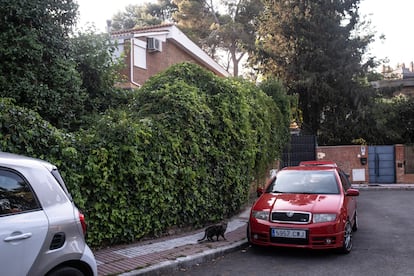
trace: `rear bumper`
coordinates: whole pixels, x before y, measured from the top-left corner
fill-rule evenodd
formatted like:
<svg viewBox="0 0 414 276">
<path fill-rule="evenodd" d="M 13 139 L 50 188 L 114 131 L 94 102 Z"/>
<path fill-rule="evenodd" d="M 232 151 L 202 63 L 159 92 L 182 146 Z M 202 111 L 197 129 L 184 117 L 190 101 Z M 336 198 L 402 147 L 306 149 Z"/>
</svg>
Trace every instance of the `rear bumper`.
<svg viewBox="0 0 414 276">
<path fill-rule="evenodd" d="M 85 246 L 85 249 L 83 254 L 80 260 L 87 264 L 91 268 L 93 275 L 93 276 L 97 276 L 98 275 L 97 268 L 97 264 L 94 256 L 93 253 L 89 247 L 90 246 Z"/>
</svg>

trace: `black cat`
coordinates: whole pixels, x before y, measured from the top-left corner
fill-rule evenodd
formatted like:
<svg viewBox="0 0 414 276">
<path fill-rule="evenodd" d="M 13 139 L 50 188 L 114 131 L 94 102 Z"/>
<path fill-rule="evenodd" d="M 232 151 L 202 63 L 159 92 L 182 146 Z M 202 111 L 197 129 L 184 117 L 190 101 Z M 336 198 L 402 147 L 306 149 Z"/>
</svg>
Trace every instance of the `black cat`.
<svg viewBox="0 0 414 276">
<path fill-rule="evenodd" d="M 197 241 L 200 242 L 206 239 L 206 237 L 208 241 L 214 241 L 214 237 L 215 235 L 218 242 L 220 236 L 222 236 L 225 241 L 226 239 L 224 235 L 224 234 L 227 228 L 227 222 L 221 222 L 223 223 L 213 225 L 206 228 L 204 237 L 201 239 Z"/>
</svg>

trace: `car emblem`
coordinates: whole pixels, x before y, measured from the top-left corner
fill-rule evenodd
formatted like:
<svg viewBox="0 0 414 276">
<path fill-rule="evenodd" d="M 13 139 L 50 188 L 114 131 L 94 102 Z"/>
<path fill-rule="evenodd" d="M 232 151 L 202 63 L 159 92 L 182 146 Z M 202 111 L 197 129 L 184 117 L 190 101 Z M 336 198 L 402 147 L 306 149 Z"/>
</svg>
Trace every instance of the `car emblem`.
<svg viewBox="0 0 414 276">
<path fill-rule="evenodd" d="M 293 217 L 294 213 L 295 212 L 286 212 L 286 216 L 290 218 Z"/>
</svg>

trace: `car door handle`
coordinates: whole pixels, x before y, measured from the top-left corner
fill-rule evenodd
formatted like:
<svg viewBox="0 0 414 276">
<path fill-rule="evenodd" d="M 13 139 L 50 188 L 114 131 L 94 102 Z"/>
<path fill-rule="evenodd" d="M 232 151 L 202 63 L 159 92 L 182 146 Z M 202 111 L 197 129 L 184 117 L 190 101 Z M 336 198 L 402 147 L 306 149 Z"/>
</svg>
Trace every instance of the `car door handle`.
<svg viewBox="0 0 414 276">
<path fill-rule="evenodd" d="M 3 240 L 6 242 L 9 242 L 19 240 L 27 239 L 31 237 L 32 235 L 32 233 L 22 233 L 24 234 L 15 235 L 7 237 Z"/>
</svg>

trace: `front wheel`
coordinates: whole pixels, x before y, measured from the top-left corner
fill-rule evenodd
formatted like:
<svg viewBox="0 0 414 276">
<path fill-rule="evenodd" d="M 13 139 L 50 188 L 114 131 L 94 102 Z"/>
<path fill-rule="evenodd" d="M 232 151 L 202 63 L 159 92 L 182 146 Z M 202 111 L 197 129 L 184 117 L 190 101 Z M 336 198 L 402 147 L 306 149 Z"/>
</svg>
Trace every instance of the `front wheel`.
<svg viewBox="0 0 414 276">
<path fill-rule="evenodd" d="M 55 269 L 46 275 L 49 276 L 85 276 L 83 272 L 78 269 L 74 267 L 60 267 L 56 269 Z"/>
<path fill-rule="evenodd" d="M 246 235 L 248 243 L 251 244 L 250 228 L 250 227 L 249 223 L 247 223 L 247 226 Z"/>
<path fill-rule="evenodd" d="M 349 221 L 347 221 L 344 227 L 344 236 L 342 245 L 339 249 L 339 252 L 343 254 L 347 254 L 351 252 L 353 244 L 352 243 L 352 232 L 353 232 L 351 224 Z"/>
<path fill-rule="evenodd" d="M 251 242 L 251 236 L 250 225 L 248 222 L 247 225 L 246 233 L 248 244 L 253 250 L 256 249 L 260 248 L 261 246 L 255 244 Z"/>
<path fill-rule="evenodd" d="M 353 224 L 352 228 L 353 232 L 356 232 L 358 229 L 358 220 L 357 211 L 355 211 L 353 222 Z"/>
</svg>

